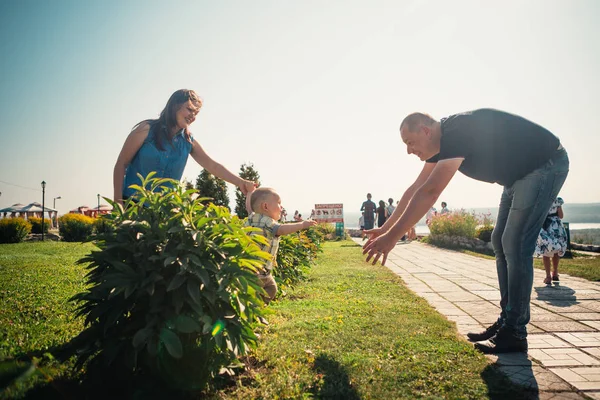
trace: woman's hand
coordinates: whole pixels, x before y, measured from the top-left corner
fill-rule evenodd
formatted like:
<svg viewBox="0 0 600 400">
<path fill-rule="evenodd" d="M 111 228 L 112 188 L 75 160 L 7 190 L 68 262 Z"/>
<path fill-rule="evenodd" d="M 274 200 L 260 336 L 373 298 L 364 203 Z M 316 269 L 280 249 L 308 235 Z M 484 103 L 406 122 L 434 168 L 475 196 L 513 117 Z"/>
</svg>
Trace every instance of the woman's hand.
<svg viewBox="0 0 600 400">
<path fill-rule="evenodd" d="M 388 233 L 384 233 L 377 237 L 371 237 L 368 242 L 363 248 L 363 255 L 368 253 L 366 260 L 368 262 L 374 257 L 373 261 L 373 265 L 383 256 L 381 263 L 384 266 L 387 259 L 387 256 L 391 250 L 395 247 L 396 241 L 395 239 L 391 237 Z"/>
<path fill-rule="evenodd" d="M 244 195 L 247 195 L 248 193 L 252 193 L 257 186 L 257 184 L 256 183 L 252 181 L 246 180 L 240 178 L 241 180 L 240 184 L 238 186 Z"/>
</svg>

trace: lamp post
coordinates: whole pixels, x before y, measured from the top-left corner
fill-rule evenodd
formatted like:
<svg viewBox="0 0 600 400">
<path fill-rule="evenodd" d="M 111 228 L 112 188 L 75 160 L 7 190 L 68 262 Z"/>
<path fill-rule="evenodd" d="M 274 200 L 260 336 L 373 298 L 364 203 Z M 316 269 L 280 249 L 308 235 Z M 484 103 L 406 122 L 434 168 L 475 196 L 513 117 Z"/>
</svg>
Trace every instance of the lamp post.
<svg viewBox="0 0 600 400">
<path fill-rule="evenodd" d="M 101 216 L 100 215 L 100 194 L 97 194 L 98 204 L 97 213 L 97 217 Z"/>
<path fill-rule="evenodd" d="M 55 228 L 58 228 L 58 213 L 59 212 L 55 211 L 55 223 L 57 224 L 52 223 L 52 226 L 56 225 Z M 56 203 L 55 203 L 57 199 L 61 199 L 61 196 L 56 196 L 58 197 L 54 197 L 53 202 L 53 209 L 56 210 Z"/>
<path fill-rule="evenodd" d="M 43 195 L 42 198 L 42 219 L 41 223 L 42 235 L 42 239 L 40 240 L 44 241 L 44 220 L 45 200 L 45 191 L 46 183 L 47 182 L 43 181 L 41 183 Z"/>
</svg>

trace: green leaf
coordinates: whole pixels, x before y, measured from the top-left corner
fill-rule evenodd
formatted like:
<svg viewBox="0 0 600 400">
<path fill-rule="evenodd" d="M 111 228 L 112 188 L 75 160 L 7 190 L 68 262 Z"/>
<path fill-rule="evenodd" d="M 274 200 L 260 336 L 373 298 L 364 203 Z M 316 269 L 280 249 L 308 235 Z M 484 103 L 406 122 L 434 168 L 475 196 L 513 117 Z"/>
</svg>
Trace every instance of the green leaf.
<svg viewBox="0 0 600 400">
<path fill-rule="evenodd" d="M 132 343 L 135 348 L 138 349 L 142 348 L 144 344 L 148 341 L 153 332 L 154 331 L 150 328 L 146 327 L 141 329 L 134 335 Z"/>
<path fill-rule="evenodd" d="M 175 321 L 175 328 L 180 332 L 184 333 L 188 333 L 197 332 L 201 330 L 200 324 L 194 319 L 186 315 L 179 315 Z"/>
<path fill-rule="evenodd" d="M 194 302 L 199 305 L 201 304 L 201 297 L 200 286 L 198 282 L 193 279 L 189 279 L 187 282 L 187 291 L 190 297 L 193 301 Z"/>
<path fill-rule="evenodd" d="M 166 328 L 163 328 L 160 333 L 160 340 L 165 346 L 168 352 L 173 358 L 179 359 L 183 356 L 183 351 L 182 344 L 177 334 Z"/>
<path fill-rule="evenodd" d="M 171 281 L 167 288 L 167 292 L 174 290 L 178 288 L 185 282 L 187 278 L 185 275 L 177 274 L 176 274 Z"/>
</svg>

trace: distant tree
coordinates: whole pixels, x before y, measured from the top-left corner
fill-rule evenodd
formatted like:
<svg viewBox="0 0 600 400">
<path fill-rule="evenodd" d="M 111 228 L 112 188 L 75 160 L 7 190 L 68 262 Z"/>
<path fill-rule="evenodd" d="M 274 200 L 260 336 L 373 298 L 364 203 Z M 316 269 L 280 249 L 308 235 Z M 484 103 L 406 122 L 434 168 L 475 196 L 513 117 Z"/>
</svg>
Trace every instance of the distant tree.
<svg viewBox="0 0 600 400">
<path fill-rule="evenodd" d="M 241 165 L 239 176 L 244 179 L 256 182 L 260 187 L 260 176 L 254 168 L 253 163 L 247 164 L 245 163 Z M 236 188 L 236 201 L 235 212 L 239 218 L 246 218 L 248 215 L 245 204 L 246 200 L 246 196 L 243 194 L 239 188 Z"/>
<path fill-rule="evenodd" d="M 193 182 L 186 179 L 184 179 L 183 184 L 185 190 L 195 189 Z"/>
<path fill-rule="evenodd" d="M 218 178 L 208 172 L 207 170 L 203 169 L 197 178 L 195 187 L 198 191 L 201 197 L 208 197 L 212 198 L 211 203 L 229 208 L 229 200 L 226 183 L 223 179 Z"/>
</svg>

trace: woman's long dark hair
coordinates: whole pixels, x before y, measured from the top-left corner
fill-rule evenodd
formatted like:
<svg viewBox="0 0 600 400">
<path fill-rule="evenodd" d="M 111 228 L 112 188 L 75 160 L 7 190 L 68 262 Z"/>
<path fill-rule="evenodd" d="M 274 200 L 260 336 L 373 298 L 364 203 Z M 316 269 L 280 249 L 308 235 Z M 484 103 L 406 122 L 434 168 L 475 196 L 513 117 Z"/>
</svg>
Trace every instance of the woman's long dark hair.
<svg viewBox="0 0 600 400">
<path fill-rule="evenodd" d="M 196 105 L 200 107 L 202 106 L 202 100 L 193 90 L 185 89 L 180 89 L 173 93 L 169 99 L 165 107 L 160 114 L 159 119 L 150 119 L 142 121 L 136 125 L 133 129 L 137 128 L 141 123 L 146 122 L 149 124 L 150 130 L 153 130 L 154 137 L 156 146 L 159 150 L 164 151 L 164 143 L 171 140 L 169 133 L 171 129 L 177 125 L 176 114 L 180 107 L 189 100 Z M 186 127 L 185 136 L 188 141 L 191 142 L 191 134 Z"/>
</svg>

